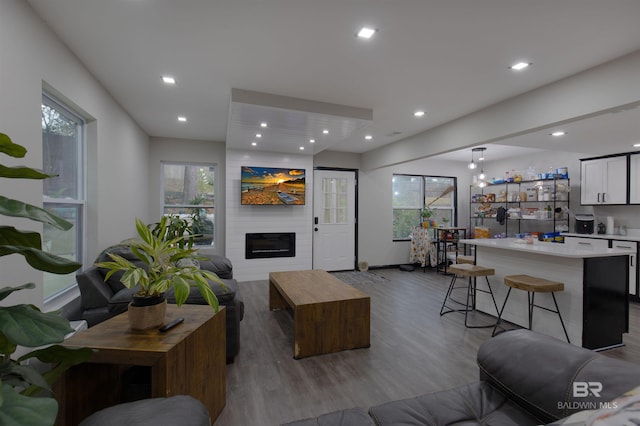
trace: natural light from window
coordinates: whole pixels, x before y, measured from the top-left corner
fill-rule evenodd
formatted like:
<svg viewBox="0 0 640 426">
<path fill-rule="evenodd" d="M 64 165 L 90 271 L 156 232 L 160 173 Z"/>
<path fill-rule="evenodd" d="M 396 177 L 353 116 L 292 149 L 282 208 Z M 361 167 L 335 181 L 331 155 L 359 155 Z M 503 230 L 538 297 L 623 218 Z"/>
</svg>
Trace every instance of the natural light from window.
<svg viewBox="0 0 640 426">
<path fill-rule="evenodd" d="M 195 245 L 202 246 L 213 246 L 215 241 L 215 234 L 214 230 L 215 218 L 214 208 L 215 204 L 215 165 L 209 164 L 180 163 L 162 162 L 163 184 L 163 215 L 177 215 L 189 221 L 196 235 Z"/>
<path fill-rule="evenodd" d="M 50 253 L 81 263 L 83 259 L 84 215 L 85 196 L 84 191 L 84 120 L 58 101 L 43 93 L 41 110 L 42 114 L 43 170 L 47 173 L 57 176 L 43 181 L 43 204 L 44 208 L 72 223 L 73 227 L 67 232 L 45 224 L 43 228 L 43 250 Z M 49 299 L 75 285 L 75 273 L 64 275 L 58 275 L 44 272 L 44 300 Z"/>
</svg>

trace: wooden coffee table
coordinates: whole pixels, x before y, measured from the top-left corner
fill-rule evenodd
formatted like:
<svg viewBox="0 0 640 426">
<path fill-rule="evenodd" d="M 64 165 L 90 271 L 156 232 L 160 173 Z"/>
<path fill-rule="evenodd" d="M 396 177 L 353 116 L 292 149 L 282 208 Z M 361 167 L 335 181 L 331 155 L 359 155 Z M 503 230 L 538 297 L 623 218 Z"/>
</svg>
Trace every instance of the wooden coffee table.
<svg viewBox="0 0 640 426">
<path fill-rule="evenodd" d="M 294 326 L 294 359 L 351 349 L 370 347 L 370 297 L 363 292 L 346 284 L 323 270 L 304 270 L 300 271 L 272 272 L 269 275 L 269 310 L 290 308 L 293 312 Z"/>
<path fill-rule="evenodd" d="M 182 316 L 185 322 L 163 333 L 156 329 L 137 331 L 130 329 L 126 312 L 76 334 L 63 343 L 68 347 L 89 347 L 97 350 L 88 362 L 72 367 L 56 382 L 54 390 L 60 406 L 56 425 L 75 425 L 93 412 L 122 402 L 122 373 L 129 366 L 149 366 L 151 375 L 151 397 L 165 397 L 182 394 L 191 395 L 205 404 L 213 421 L 220 413 L 226 404 L 226 359 L 225 316 L 224 306 L 216 314 L 209 305 L 183 305 L 179 307 L 169 304 L 165 323 Z"/>
</svg>

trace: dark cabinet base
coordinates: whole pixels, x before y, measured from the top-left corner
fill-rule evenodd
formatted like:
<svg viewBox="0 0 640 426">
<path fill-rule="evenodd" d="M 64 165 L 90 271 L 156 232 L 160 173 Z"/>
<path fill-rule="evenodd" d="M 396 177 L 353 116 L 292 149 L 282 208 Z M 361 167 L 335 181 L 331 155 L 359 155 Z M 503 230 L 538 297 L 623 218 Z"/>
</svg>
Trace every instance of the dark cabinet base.
<svg viewBox="0 0 640 426">
<path fill-rule="evenodd" d="M 605 349 L 623 345 L 622 334 L 628 332 L 628 284 L 629 280 L 628 273 L 628 256 L 616 256 L 614 257 L 592 258 L 584 258 L 583 332 L 582 346 L 591 349 Z"/>
</svg>

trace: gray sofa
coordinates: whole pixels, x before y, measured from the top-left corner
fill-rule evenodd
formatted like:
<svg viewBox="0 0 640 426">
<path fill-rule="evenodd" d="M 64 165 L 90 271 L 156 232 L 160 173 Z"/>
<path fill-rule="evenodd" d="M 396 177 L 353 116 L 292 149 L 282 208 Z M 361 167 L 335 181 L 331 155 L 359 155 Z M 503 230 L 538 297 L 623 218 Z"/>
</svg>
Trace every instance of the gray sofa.
<svg viewBox="0 0 640 426">
<path fill-rule="evenodd" d="M 372 407 L 367 411 L 360 407 L 326 414 L 319 417 L 297 421 L 287 425 L 306 426 L 406 425 L 404 426 L 461 424 L 468 425 L 514 425 L 521 426 L 545 424 L 556 422 L 587 407 L 597 407 L 640 385 L 640 365 L 616 359 L 528 330 L 515 330 L 502 333 L 482 344 L 476 356 L 480 372 L 480 381 L 452 389 L 391 402 Z M 583 386 L 589 382 L 597 392 L 585 392 Z M 574 392 L 574 383 L 578 383 L 581 392 Z"/>
<path fill-rule="evenodd" d="M 122 272 L 115 273 L 105 282 L 106 269 L 91 266 L 76 275 L 77 281 L 81 296 L 80 304 L 81 318 L 87 321 L 90 327 L 126 311 L 136 289 L 129 289 L 120 282 Z M 217 255 L 203 255 L 207 260 L 200 260 L 200 267 L 216 273 L 225 284 L 225 289 L 217 283 L 211 281 L 211 286 L 221 305 L 225 306 L 226 316 L 226 354 L 228 363 L 232 362 L 239 351 L 240 343 L 240 323 L 244 314 L 244 304 L 240 295 L 237 282 L 233 277 L 232 263 L 225 257 Z M 126 245 L 116 245 L 106 249 L 97 257 L 96 262 L 107 261 L 111 260 L 107 253 L 115 253 L 138 265 L 143 265 Z M 207 304 L 195 286 L 188 296 L 186 303 L 191 304 Z M 175 303 L 175 298 L 171 290 L 165 295 L 169 303 Z"/>
<path fill-rule="evenodd" d="M 207 409 L 200 401 L 187 395 L 179 395 L 165 398 L 155 398 L 120 404 L 99 411 L 91 415 L 82 421 L 79 426 L 123 426 L 127 425 L 146 426 L 210 426 L 211 422 Z"/>
</svg>

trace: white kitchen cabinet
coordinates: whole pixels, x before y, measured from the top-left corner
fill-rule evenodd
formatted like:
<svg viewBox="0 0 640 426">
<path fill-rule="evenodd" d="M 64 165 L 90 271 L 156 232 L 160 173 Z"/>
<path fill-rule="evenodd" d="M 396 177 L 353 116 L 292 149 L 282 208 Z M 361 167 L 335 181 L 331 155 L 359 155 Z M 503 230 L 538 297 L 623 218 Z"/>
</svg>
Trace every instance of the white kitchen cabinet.
<svg viewBox="0 0 640 426">
<path fill-rule="evenodd" d="M 572 237 L 566 236 L 564 239 L 564 244 L 570 247 L 580 248 L 599 249 L 605 249 L 609 247 L 609 242 L 605 239 L 600 239 L 585 237 Z"/>
<path fill-rule="evenodd" d="M 629 257 L 629 295 L 637 295 L 637 289 L 636 285 L 637 279 L 637 268 L 636 264 L 637 256 L 637 243 L 632 241 L 612 240 L 612 248 L 617 248 L 632 249 L 636 251 L 636 254 Z"/>
<path fill-rule="evenodd" d="M 581 205 L 627 204 L 627 156 L 617 156 L 613 157 L 589 160 L 583 160 L 581 163 Z"/>
<path fill-rule="evenodd" d="M 630 200 L 629 200 L 631 204 L 640 204 L 640 154 L 631 154 L 630 157 L 630 165 L 629 169 L 630 177 Z"/>
</svg>

